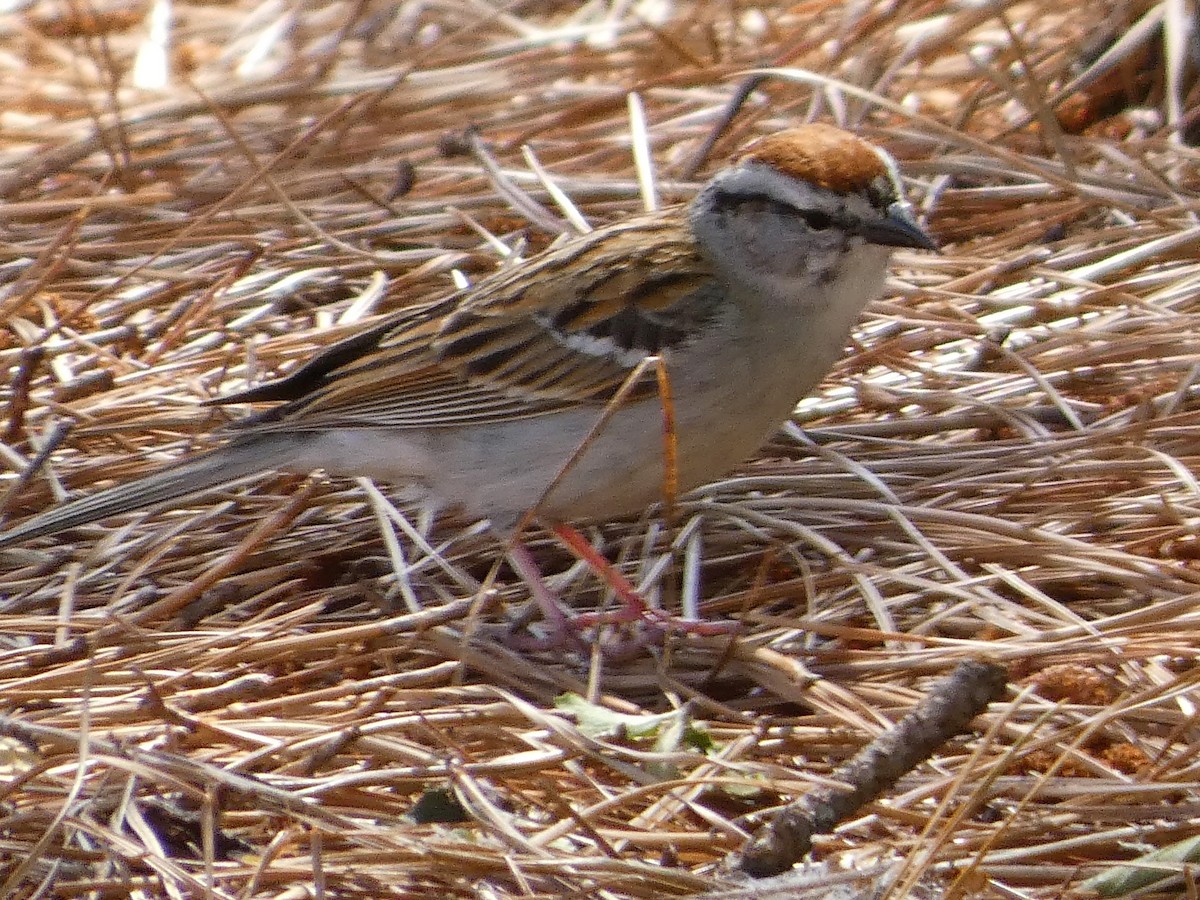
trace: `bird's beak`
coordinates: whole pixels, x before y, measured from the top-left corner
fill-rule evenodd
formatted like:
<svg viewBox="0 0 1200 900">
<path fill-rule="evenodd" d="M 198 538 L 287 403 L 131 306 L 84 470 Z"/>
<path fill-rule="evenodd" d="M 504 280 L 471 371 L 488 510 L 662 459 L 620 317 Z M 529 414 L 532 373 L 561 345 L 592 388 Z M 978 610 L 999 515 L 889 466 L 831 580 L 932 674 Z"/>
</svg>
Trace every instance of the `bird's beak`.
<svg viewBox="0 0 1200 900">
<path fill-rule="evenodd" d="M 938 251 L 939 247 L 932 237 L 915 221 L 906 207 L 900 203 L 893 203 L 888 208 L 886 216 L 877 220 L 861 223 L 856 230 L 866 241 L 879 245 Z"/>
</svg>

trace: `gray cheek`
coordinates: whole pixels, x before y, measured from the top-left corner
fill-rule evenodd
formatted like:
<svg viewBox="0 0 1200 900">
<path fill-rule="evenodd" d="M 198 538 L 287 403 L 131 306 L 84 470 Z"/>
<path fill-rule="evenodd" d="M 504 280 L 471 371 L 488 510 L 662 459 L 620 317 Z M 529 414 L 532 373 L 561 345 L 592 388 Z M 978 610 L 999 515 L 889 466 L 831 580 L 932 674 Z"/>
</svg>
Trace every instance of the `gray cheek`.
<svg viewBox="0 0 1200 900">
<path fill-rule="evenodd" d="M 813 266 L 812 271 L 818 283 L 823 286 L 827 286 L 843 278 L 845 274 L 845 268 L 847 263 L 849 246 L 847 242 L 843 242 L 843 246 L 839 251 L 829 254 L 818 264 Z"/>
<path fill-rule="evenodd" d="M 840 263 L 847 248 L 847 236 L 831 229 L 813 230 L 791 217 L 775 217 L 747 243 L 750 264 L 765 274 L 776 277 L 825 279 Z"/>
</svg>

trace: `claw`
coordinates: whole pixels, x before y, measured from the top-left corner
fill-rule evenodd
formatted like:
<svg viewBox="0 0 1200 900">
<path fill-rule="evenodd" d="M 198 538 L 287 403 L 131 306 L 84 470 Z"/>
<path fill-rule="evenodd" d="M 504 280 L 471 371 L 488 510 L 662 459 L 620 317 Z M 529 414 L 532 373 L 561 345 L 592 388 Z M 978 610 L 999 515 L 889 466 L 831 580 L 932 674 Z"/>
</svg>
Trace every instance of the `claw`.
<svg viewBox="0 0 1200 900">
<path fill-rule="evenodd" d="M 628 579 L 595 549 L 579 531 L 568 525 L 560 524 L 553 527 L 553 532 L 569 550 L 586 564 L 615 592 L 622 602 L 621 608 L 607 612 L 571 614 L 564 610 L 556 594 L 546 584 L 535 561 L 525 546 L 517 542 L 509 549 L 509 560 L 526 585 L 548 628 L 548 633 L 543 637 L 511 630 L 503 642 L 512 649 L 525 651 L 586 650 L 589 645 L 581 635 L 587 630 L 603 626 L 644 625 L 637 636 L 627 641 L 602 641 L 602 650 L 607 658 L 621 658 L 649 645 L 660 644 L 669 632 L 713 636 L 733 634 L 741 630 L 741 623 L 732 620 L 702 621 L 677 617 L 648 605 Z"/>
</svg>

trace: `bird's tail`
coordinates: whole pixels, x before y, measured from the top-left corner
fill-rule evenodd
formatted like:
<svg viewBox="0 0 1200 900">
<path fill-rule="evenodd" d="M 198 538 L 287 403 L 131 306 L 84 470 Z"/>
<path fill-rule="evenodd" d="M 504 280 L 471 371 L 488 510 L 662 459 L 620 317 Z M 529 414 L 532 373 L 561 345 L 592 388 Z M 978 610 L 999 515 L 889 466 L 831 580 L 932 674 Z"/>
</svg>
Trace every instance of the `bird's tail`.
<svg viewBox="0 0 1200 900">
<path fill-rule="evenodd" d="M 294 434 L 268 433 L 239 439 L 225 446 L 181 461 L 154 473 L 57 506 L 12 529 L 0 533 L 0 550 L 32 538 L 49 535 L 118 514 L 133 511 L 234 483 L 255 474 L 275 468 L 282 468 L 299 455 L 300 443 Z"/>
</svg>

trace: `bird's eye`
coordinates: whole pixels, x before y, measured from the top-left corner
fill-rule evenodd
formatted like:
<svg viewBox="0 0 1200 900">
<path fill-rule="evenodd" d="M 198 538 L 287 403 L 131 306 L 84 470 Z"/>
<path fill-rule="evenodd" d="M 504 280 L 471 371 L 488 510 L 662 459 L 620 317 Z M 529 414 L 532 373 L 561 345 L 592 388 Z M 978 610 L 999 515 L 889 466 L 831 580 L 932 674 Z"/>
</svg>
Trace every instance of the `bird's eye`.
<svg viewBox="0 0 1200 900">
<path fill-rule="evenodd" d="M 802 213 L 802 217 L 808 226 L 814 230 L 823 230 L 829 228 L 833 223 L 831 216 L 822 212 L 811 211 Z"/>
</svg>

